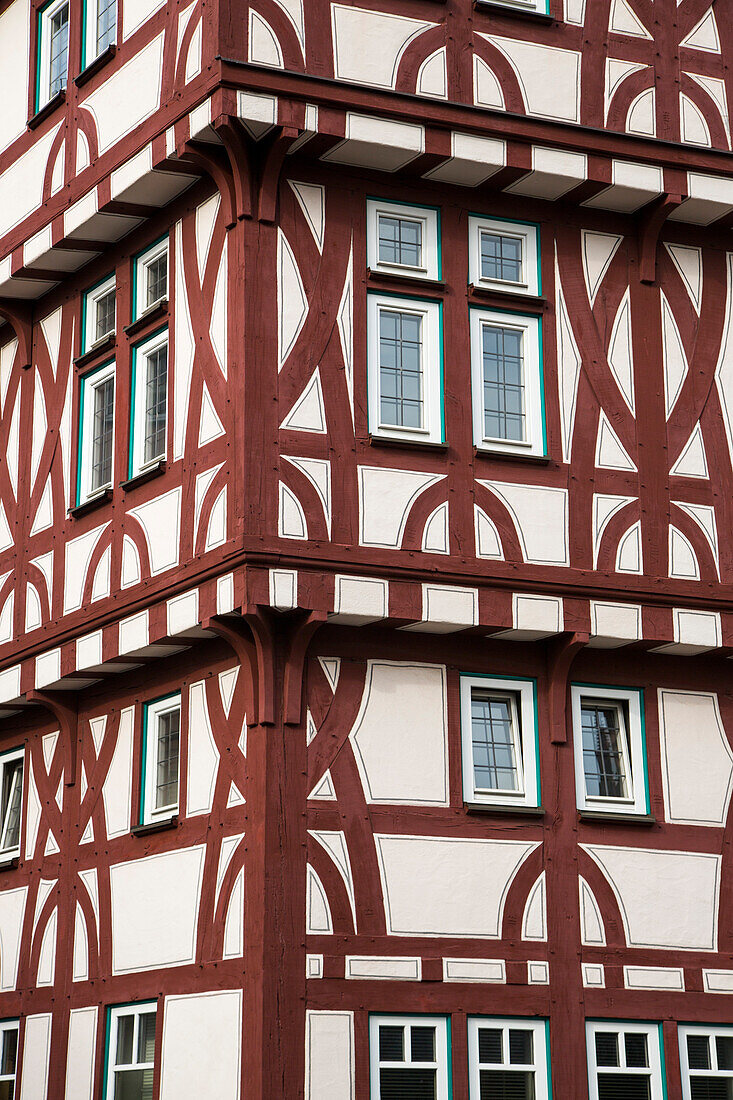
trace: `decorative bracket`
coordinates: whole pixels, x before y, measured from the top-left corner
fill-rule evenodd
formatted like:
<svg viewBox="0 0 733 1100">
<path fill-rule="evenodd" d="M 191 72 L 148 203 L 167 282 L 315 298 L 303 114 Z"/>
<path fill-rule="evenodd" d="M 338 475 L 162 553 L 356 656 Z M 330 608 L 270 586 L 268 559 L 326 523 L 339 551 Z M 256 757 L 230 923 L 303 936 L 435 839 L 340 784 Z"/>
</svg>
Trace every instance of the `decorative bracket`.
<svg viewBox="0 0 733 1100">
<path fill-rule="evenodd" d="M 548 697 L 551 732 L 551 743 L 562 744 L 567 742 L 568 714 L 567 701 L 569 672 L 572 664 L 578 654 L 588 643 L 589 635 L 583 632 L 564 633 L 547 644 L 547 654 Z"/>
<path fill-rule="evenodd" d="M 75 692 L 48 692 L 33 690 L 27 693 L 26 697 L 27 701 L 39 705 L 51 713 L 58 723 L 61 731 L 62 743 L 66 741 L 69 746 L 69 766 L 65 783 L 67 787 L 74 786 L 76 782 L 81 735 L 79 730 L 78 715 L 78 702 Z"/>
<path fill-rule="evenodd" d="M 665 193 L 645 209 L 640 216 L 638 230 L 638 242 L 640 277 L 642 282 L 652 284 L 656 282 L 656 263 L 658 242 L 661 229 L 670 215 L 682 202 L 682 196 Z"/>
<path fill-rule="evenodd" d="M 18 341 L 22 369 L 29 369 L 32 363 L 32 336 L 33 320 L 32 306 L 13 299 L 0 298 L 0 313 L 11 326 Z"/>
<path fill-rule="evenodd" d="M 302 717 L 303 689 L 305 661 L 309 645 L 315 633 L 326 620 L 326 613 L 321 611 L 311 611 L 294 627 L 291 634 L 289 650 L 285 665 L 284 680 L 284 722 L 288 725 L 299 725 Z"/>
</svg>

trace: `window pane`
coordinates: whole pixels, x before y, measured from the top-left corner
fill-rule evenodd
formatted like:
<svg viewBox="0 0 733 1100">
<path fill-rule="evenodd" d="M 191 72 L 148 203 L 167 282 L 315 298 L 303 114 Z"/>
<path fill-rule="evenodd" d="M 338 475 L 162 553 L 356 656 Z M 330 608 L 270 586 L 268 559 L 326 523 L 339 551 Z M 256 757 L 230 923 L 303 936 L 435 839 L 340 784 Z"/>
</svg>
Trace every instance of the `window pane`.
<svg viewBox="0 0 733 1100">
<path fill-rule="evenodd" d="M 112 453 L 114 398 L 114 378 L 110 377 L 93 389 L 94 398 L 94 406 L 92 436 L 92 454 L 91 485 L 92 491 L 110 484 L 112 475 Z"/>
<path fill-rule="evenodd" d="M 512 710 L 510 698 L 484 695 L 479 692 L 472 692 L 471 702 L 474 779 L 477 789 L 515 791 L 519 787 L 517 763 L 515 751 Z"/>
<path fill-rule="evenodd" d="M 141 1070 L 118 1071 L 115 1073 L 114 1100 L 152 1100 L 153 1090 L 153 1068 Z"/>
<path fill-rule="evenodd" d="M 523 333 L 517 330 L 484 323 L 482 330 L 484 435 L 488 438 L 522 441 L 526 438 L 525 421 L 525 411 Z"/>
<path fill-rule="evenodd" d="M 157 744 L 155 808 L 177 805 L 178 800 L 180 710 L 176 709 L 158 717 L 158 739 Z M 155 1015 L 143 1019 L 151 1018 L 153 1022 L 153 1034 Z"/>
<path fill-rule="evenodd" d="M 385 1025 L 379 1027 L 379 1060 L 387 1062 L 404 1062 L 404 1049 L 403 1044 L 404 1028 L 400 1026 Z"/>
<path fill-rule="evenodd" d="M 501 1029 L 495 1028 L 479 1028 L 478 1036 L 479 1044 L 479 1064 L 501 1064 L 503 1060 L 502 1053 L 502 1033 Z"/>
<path fill-rule="evenodd" d="M 380 1073 L 380 1100 L 436 1100 L 437 1078 L 436 1070 L 432 1069 L 397 1068 L 381 1068 Z"/>
<path fill-rule="evenodd" d="M 651 1100 L 651 1089 L 649 1076 L 642 1074 L 600 1074 L 598 1076 L 598 1088 L 599 1100 Z"/>
<path fill-rule="evenodd" d="M 647 1046 L 647 1035 L 636 1033 L 626 1033 L 625 1038 L 626 1062 L 627 1067 L 632 1068 L 645 1068 L 649 1066 Z"/>
<path fill-rule="evenodd" d="M 690 1069 L 711 1069 L 710 1060 L 709 1037 L 705 1035 L 697 1035 L 689 1034 L 687 1038 L 688 1061 Z"/>
<path fill-rule="evenodd" d="M 492 1070 L 482 1070 L 480 1072 L 480 1100 L 535 1100 L 534 1074 L 528 1071 Z"/>
<path fill-rule="evenodd" d="M 145 270 L 145 309 L 149 307 L 167 296 L 167 251 L 146 265 Z"/>
<path fill-rule="evenodd" d="M 733 1036 L 719 1036 L 715 1039 L 716 1044 L 718 1068 L 720 1070 L 733 1071 Z"/>
<path fill-rule="evenodd" d="M 411 1031 L 411 1060 L 414 1062 L 435 1062 L 435 1027 L 412 1026 Z"/>
<path fill-rule="evenodd" d="M 733 1081 L 712 1077 L 690 1077 L 691 1100 L 733 1100 Z"/>
<path fill-rule="evenodd" d="M 133 1049 L 134 1027 L 135 1018 L 133 1014 L 118 1017 L 117 1024 L 117 1036 L 115 1064 L 120 1065 L 130 1065 L 133 1061 Z"/>
<path fill-rule="evenodd" d="M 16 1070 L 18 1032 L 16 1028 L 9 1028 L 3 1032 L 2 1053 L 0 1060 L 0 1074 L 4 1076 L 9 1075 L 14 1075 Z"/>
<path fill-rule="evenodd" d="M 596 1060 L 597 1065 L 605 1067 L 619 1066 L 618 1037 L 617 1033 L 613 1032 L 607 1033 L 601 1032 L 597 1032 L 595 1036 Z"/>
<path fill-rule="evenodd" d="M 522 275 L 522 239 L 502 235 L 494 232 L 484 231 L 481 235 L 481 278 L 505 281 L 520 282 Z"/>
<path fill-rule="evenodd" d="M 152 1063 L 154 1059 L 154 1052 L 156 1021 L 156 1012 L 144 1013 L 139 1018 L 138 1046 L 137 1057 L 138 1064 Z"/>
<path fill-rule="evenodd" d="M 22 803 L 23 760 L 19 760 L 3 768 L 2 789 L 2 797 L 1 844 L 3 849 L 10 849 L 18 846 L 20 837 L 20 822 Z"/>
<path fill-rule="evenodd" d="M 49 31 L 49 93 L 51 98 L 66 87 L 68 63 L 68 28 L 69 12 L 68 5 L 65 5 L 51 17 Z"/>
<path fill-rule="evenodd" d="M 379 215 L 379 262 L 390 263 L 416 267 L 422 266 L 422 223 L 411 219 Z"/>
<path fill-rule="evenodd" d="M 509 1038 L 510 1063 L 516 1065 L 530 1065 L 534 1063 L 533 1048 L 533 1033 L 529 1030 L 510 1029 Z"/>
<path fill-rule="evenodd" d="M 0 1100 L 14 1100 L 15 1090 L 15 1085 L 14 1081 L 7 1081 L 1 1082 L 0 1080 Z"/>
<path fill-rule="evenodd" d="M 97 19 L 96 50 L 98 55 L 116 41 L 116 0 L 98 0 Z"/>
<path fill-rule="evenodd" d="M 422 317 L 381 309 L 379 314 L 380 326 L 380 416 L 383 423 L 400 427 L 421 428 L 423 423 L 422 369 Z"/>
<path fill-rule="evenodd" d="M 621 711 L 619 707 L 592 703 L 585 699 L 581 706 L 582 735 L 584 767 L 587 795 L 592 796 L 627 798 L 627 784 L 622 753 Z"/>
<path fill-rule="evenodd" d="M 167 343 L 146 356 L 144 464 L 165 455 L 166 433 L 167 381 L 168 348 Z"/>
<path fill-rule="evenodd" d="M 95 300 L 95 320 L 96 318 L 94 338 L 95 342 L 101 339 L 115 330 L 115 323 L 116 293 L 114 288 Z"/>
</svg>

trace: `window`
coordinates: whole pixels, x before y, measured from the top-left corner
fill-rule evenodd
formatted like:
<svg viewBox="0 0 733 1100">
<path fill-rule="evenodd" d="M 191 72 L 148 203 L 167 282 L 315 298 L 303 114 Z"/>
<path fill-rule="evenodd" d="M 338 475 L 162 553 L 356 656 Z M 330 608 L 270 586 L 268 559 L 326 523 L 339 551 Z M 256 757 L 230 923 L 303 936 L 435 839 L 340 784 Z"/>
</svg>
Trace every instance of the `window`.
<svg viewBox="0 0 733 1100">
<path fill-rule="evenodd" d="M 544 418 L 541 337 L 541 323 L 538 317 L 472 307 L 470 311 L 471 337 L 474 444 L 479 449 L 532 456 L 543 456 L 546 450 Z"/>
<path fill-rule="evenodd" d="M 663 1100 L 660 1030 L 658 1024 L 632 1023 L 612 1021 L 589 1022 L 586 1026 L 590 1100 Z"/>
<path fill-rule="evenodd" d="M 536 701 L 536 684 L 534 680 L 502 677 L 462 676 L 460 681 L 464 801 L 500 806 L 535 807 L 539 804 L 539 767 L 537 741 Z"/>
<path fill-rule="evenodd" d="M 79 458 L 78 503 L 83 503 L 112 485 L 113 466 L 115 376 L 115 363 L 111 362 L 100 367 L 81 379 Z"/>
<path fill-rule="evenodd" d="M 538 226 L 532 223 L 516 222 L 472 216 L 469 220 L 470 245 L 469 250 L 469 280 L 474 286 L 534 296 L 541 295 L 541 281 L 539 267 L 539 235 Z"/>
<path fill-rule="evenodd" d="M 468 1025 L 470 1100 L 492 1100 L 496 1098 L 510 1098 L 514 1100 L 549 1100 L 547 1024 L 545 1020 L 469 1018 Z"/>
<path fill-rule="evenodd" d="M 439 303 L 370 293 L 368 297 L 368 355 L 369 425 L 372 436 L 437 443 L 443 442 L 441 307 Z"/>
<path fill-rule="evenodd" d="M 24 759 L 24 749 L 17 749 L 0 755 L 0 860 L 6 860 L 18 856 L 20 849 L 20 835 L 22 804 Z"/>
<path fill-rule="evenodd" d="M 36 101 L 36 109 L 39 110 L 59 93 L 66 88 L 68 75 L 69 23 L 69 0 L 51 0 L 39 13 L 39 39 Z"/>
<path fill-rule="evenodd" d="M 373 199 L 367 203 L 368 248 L 368 263 L 371 270 L 434 280 L 441 279 L 439 235 L 439 212 L 436 208 L 386 202 Z"/>
<path fill-rule="evenodd" d="M 372 1016 L 370 1020 L 370 1052 L 371 1100 L 449 1100 L 448 1029 L 446 1017 L 409 1017 Z"/>
<path fill-rule="evenodd" d="M 693 1026 L 679 1026 L 679 1039 L 683 1096 L 684 1100 L 729 1100 L 733 1095 L 733 1027 Z"/>
<path fill-rule="evenodd" d="M 169 817 L 177 812 L 179 800 L 179 774 L 181 699 L 180 693 L 146 704 L 144 712 L 144 737 L 143 760 L 144 773 L 142 789 L 141 823 L 148 824 L 161 818 Z"/>
<path fill-rule="evenodd" d="M 643 718 L 643 695 L 642 691 L 587 685 L 572 685 L 571 694 L 575 751 L 576 783 L 579 809 L 612 813 L 645 814 L 649 812 L 647 787 L 645 741 Z"/>
<path fill-rule="evenodd" d="M 18 1020 L 13 1020 L 0 1021 L 0 1100 L 13 1100 L 15 1093 L 18 1039 Z"/>
<path fill-rule="evenodd" d="M 83 301 L 82 334 L 82 353 L 89 351 L 93 346 L 115 332 L 116 322 L 116 289 L 115 276 L 112 275 L 96 285 L 86 292 Z"/>
<path fill-rule="evenodd" d="M 83 67 L 88 65 L 98 57 L 110 46 L 116 44 L 117 34 L 117 0 L 87 0 L 85 11 L 85 34 L 83 48 Z"/>
<path fill-rule="evenodd" d="M 156 243 L 136 258 L 134 266 L 134 287 L 133 296 L 134 320 L 147 311 L 168 297 L 168 237 Z"/>
<path fill-rule="evenodd" d="M 108 1048 L 106 1089 L 105 1100 L 151 1100 L 153 1092 L 154 1059 L 157 1005 L 154 1001 L 146 1003 L 114 1007 L 108 1010 Z"/>
<path fill-rule="evenodd" d="M 132 424 L 132 442 L 130 458 L 130 477 L 134 476 L 165 457 L 166 449 L 168 374 L 168 333 L 166 329 L 155 334 L 142 344 L 133 349 Z"/>
</svg>

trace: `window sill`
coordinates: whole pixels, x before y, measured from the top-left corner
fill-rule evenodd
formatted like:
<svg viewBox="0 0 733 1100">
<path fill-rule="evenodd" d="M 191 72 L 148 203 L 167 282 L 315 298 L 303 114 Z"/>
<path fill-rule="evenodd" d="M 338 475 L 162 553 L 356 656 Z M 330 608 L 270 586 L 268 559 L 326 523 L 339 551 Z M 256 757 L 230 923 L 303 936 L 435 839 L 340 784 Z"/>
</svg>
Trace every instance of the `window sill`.
<svg viewBox="0 0 733 1100">
<path fill-rule="evenodd" d="M 134 321 L 124 327 L 124 332 L 128 337 L 136 335 L 152 322 L 167 315 L 168 311 L 168 299 L 166 298 L 155 304 L 143 313 Z"/>
<path fill-rule="evenodd" d="M 549 456 L 528 454 L 520 451 L 513 451 L 495 450 L 486 446 L 478 447 L 474 445 L 474 457 L 505 461 L 515 461 L 523 464 L 528 463 L 545 466 L 551 465 L 552 460 Z"/>
<path fill-rule="evenodd" d="M 54 96 L 27 121 L 27 128 L 31 130 L 35 129 L 59 107 L 65 103 L 66 99 L 66 90 L 63 89 Z"/>
<path fill-rule="evenodd" d="M 538 12 L 533 10 L 500 3 L 498 0 L 474 0 L 474 9 L 478 11 L 486 11 L 487 13 L 496 14 L 502 13 L 521 18 L 526 18 L 541 23 L 550 25 L 557 22 L 554 16 L 543 12 Z"/>
<path fill-rule="evenodd" d="M 166 459 L 160 459 L 154 464 L 125 481 L 120 483 L 120 488 L 126 492 L 131 490 L 140 485 L 142 485 L 166 472 Z"/>
<path fill-rule="evenodd" d="M 407 436 L 404 438 L 395 438 L 378 435 L 369 434 L 369 442 L 370 446 L 383 446 L 389 448 L 399 448 L 406 447 L 412 450 L 419 450 L 437 453 L 447 453 L 449 446 L 447 442 L 440 442 L 440 443 L 417 439 Z"/>
<path fill-rule="evenodd" d="M 82 517 L 89 512 L 93 511 L 112 500 L 113 493 L 111 488 L 107 488 L 83 502 L 68 510 L 67 515 L 74 519 Z"/>
<path fill-rule="evenodd" d="M 543 807 L 525 806 L 516 806 L 478 802 L 464 802 L 464 808 L 467 813 L 478 815 L 499 815 L 522 816 L 537 818 L 545 817 L 545 811 Z"/>
<path fill-rule="evenodd" d="M 601 822 L 605 824 L 617 823 L 626 825 L 630 824 L 649 827 L 656 824 L 656 818 L 653 814 L 617 813 L 610 811 L 578 810 L 578 817 L 579 821 L 588 823 Z"/>
<path fill-rule="evenodd" d="M 418 288 L 423 288 L 428 291 L 439 292 L 445 291 L 446 285 L 443 281 L 417 275 L 409 272 L 401 273 L 368 268 L 367 273 L 368 282 L 378 288 L 381 284 L 387 287 L 415 288 L 414 294 L 418 296 L 425 291 L 419 291 Z"/>
<path fill-rule="evenodd" d="M 100 54 L 75 78 L 74 82 L 77 87 L 81 87 L 85 84 L 102 68 L 116 56 L 116 44 L 111 44 Z"/>
<path fill-rule="evenodd" d="M 85 353 L 74 359 L 74 366 L 78 369 L 83 370 L 90 364 L 96 361 L 98 357 L 102 356 L 116 347 L 116 338 L 114 333 L 110 333 L 105 337 L 93 344 Z"/>
<path fill-rule="evenodd" d="M 0 859 L 0 873 L 17 869 L 19 865 L 19 857 L 18 855 Z"/>
<path fill-rule="evenodd" d="M 470 304 L 475 300 L 476 304 L 489 305 L 506 311 L 508 307 L 517 312 L 530 313 L 534 315 L 540 315 L 548 309 L 548 300 L 544 297 L 531 294 L 524 294 L 509 290 L 504 291 L 471 283 L 468 287 Z"/>
<path fill-rule="evenodd" d="M 131 831 L 131 835 L 137 837 L 148 835 L 163 831 L 175 829 L 178 827 L 179 819 L 176 813 L 169 818 L 138 825 L 132 827 Z"/>
</svg>

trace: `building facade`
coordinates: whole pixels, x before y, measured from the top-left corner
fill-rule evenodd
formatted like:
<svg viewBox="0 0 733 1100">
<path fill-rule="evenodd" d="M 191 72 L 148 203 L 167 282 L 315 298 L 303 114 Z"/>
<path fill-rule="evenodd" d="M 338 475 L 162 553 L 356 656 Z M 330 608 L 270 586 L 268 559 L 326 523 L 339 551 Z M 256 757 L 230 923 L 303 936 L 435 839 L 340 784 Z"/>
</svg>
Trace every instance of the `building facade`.
<svg viewBox="0 0 733 1100">
<path fill-rule="evenodd" d="M 26 1100 L 494 1100 L 688 1100 L 730 1096 L 733 1085 L 733 691 L 733 193 L 729 112 L 733 33 L 728 0 L 0 0 L 0 1097 Z"/>
</svg>

